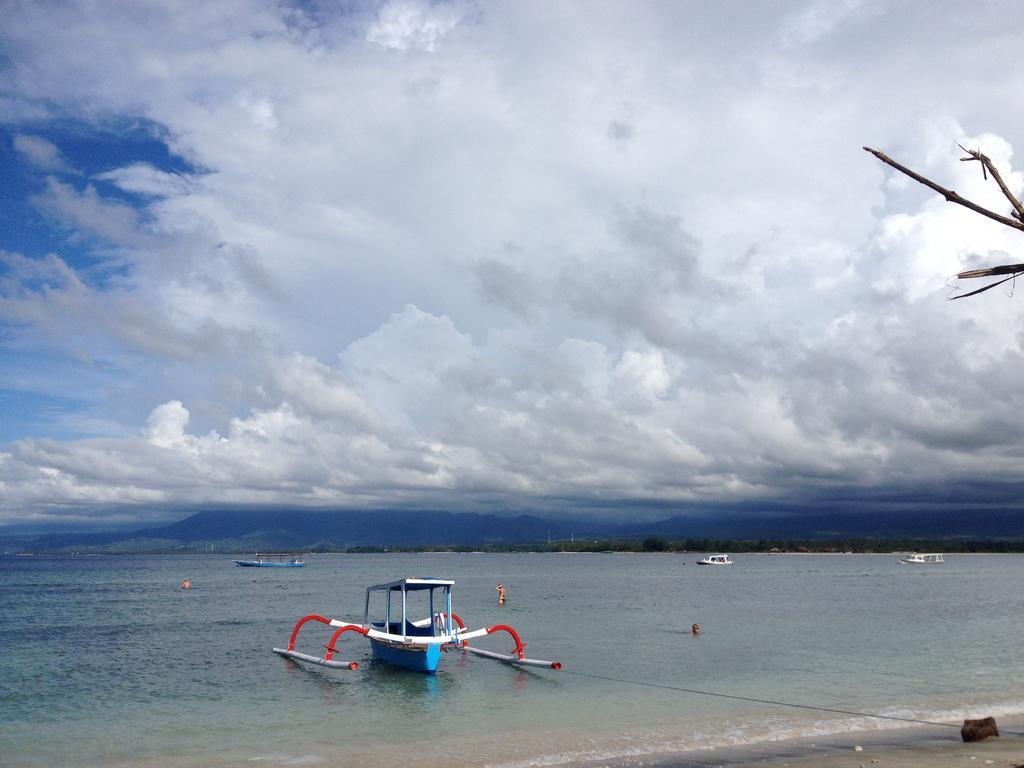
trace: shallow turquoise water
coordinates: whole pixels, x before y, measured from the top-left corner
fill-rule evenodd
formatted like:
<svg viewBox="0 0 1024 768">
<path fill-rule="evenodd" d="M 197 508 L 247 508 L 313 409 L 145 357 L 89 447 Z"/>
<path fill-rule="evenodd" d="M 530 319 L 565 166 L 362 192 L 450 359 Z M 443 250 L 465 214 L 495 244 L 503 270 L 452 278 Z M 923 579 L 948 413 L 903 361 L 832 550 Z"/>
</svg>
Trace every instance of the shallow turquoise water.
<svg viewBox="0 0 1024 768">
<path fill-rule="evenodd" d="M 1024 659 L 1017 649 L 1024 625 L 1024 556 L 949 556 L 943 566 L 907 567 L 890 556 L 734 556 L 734 567 L 697 568 L 694 555 L 387 554 L 313 556 L 307 569 L 242 569 L 223 556 L 0 557 L 0 762 L 13 765 L 293 765 L 340 764 L 387 765 L 414 759 L 455 760 L 468 765 L 530 766 L 594 760 L 614 764 L 635 756 L 884 727 L 886 722 L 700 696 L 579 676 L 575 672 L 834 708 L 954 721 L 968 715 L 1024 713 Z M 313 669 L 278 658 L 269 648 L 285 645 L 295 620 L 307 612 L 360 621 L 365 585 L 413 575 L 455 578 L 455 609 L 471 627 L 511 623 L 529 644 L 528 655 L 563 661 L 563 672 L 515 669 L 486 659 L 449 653 L 436 677 L 406 672 L 372 663 L 365 640 L 344 640 L 345 656 L 363 664 L 358 672 Z M 306 625 L 299 645 L 317 653 L 330 632 L 320 625 Z M 499 609 L 493 587 L 499 580 L 509 588 L 509 605 Z M 510 643 L 505 637 L 479 642 L 506 652 Z M 687 633 L 694 621 L 704 630 L 696 639 Z M 190 592 L 178 588 L 185 576 L 194 582 Z"/>
</svg>

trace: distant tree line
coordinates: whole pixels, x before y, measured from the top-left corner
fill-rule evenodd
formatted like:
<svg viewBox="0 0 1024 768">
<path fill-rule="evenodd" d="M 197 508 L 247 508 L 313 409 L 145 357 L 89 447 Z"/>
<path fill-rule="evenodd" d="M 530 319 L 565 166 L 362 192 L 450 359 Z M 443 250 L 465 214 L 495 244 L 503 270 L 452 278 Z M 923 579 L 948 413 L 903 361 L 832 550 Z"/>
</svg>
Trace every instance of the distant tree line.
<svg viewBox="0 0 1024 768">
<path fill-rule="evenodd" d="M 670 539 L 652 536 L 641 539 L 591 539 L 567 541 L 512 543 L 492 543 L 481 545 L 432 546 L 361 546 L 347 547 L 343 551 L 351 553 L 418 552 L 569 552 L 588 553 L 611 552 L 661 553 L 710 552 L 747 553 L 890 553 L 894 551 L 933 551 L 947 553 L 999 553 L 1024 552 L 1024 539 L 1007 540 L 962 538 L 949 539 L 895 538 L 856 538 L 828 540 L 745 540 L 706 538 Z"/>
<path fill-rule="evenodd" d="M 532 542 L 495 542 L 473 545 L 396 545 L 350 546 L 340 542 L 320 541 L 312 545 L 289 543 L 285 548 L 266 541 L 255 547 L 230 540 L 186 544 L 155 540 L 136 539 L 107 545 L 55 547 L 4 547 L 1 554 L 31 551 L 41 554 L 144 554 L 251 554 L 255 548 L 261 551 L 301 551 L 311 553 L 365 553 L 474 552 L 497 553 L 506 552 L 563 553 L 704 553 L 711 552 L 734 553 L 890 553 L 896 551 L 959 553 L 1024 553 L 1024 539 L 875 537 L 789 540 L 776 539 L 670 538 L 649 536 L 642 538 L 618 539 L 606 538 Z"/>
</svg>

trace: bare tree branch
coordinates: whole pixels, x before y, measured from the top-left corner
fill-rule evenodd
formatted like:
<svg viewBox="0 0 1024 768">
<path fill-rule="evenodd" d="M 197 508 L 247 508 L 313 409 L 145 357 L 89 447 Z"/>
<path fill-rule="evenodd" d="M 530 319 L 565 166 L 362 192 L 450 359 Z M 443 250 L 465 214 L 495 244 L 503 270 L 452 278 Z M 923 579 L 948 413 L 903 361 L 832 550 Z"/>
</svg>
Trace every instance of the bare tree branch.
<svg viewBox="0 0 1024 768">
<path fill-rule="evenodd" d="M 1024 272 L 1016 272 L 1001 280 L 989 284 L 981 288 L 960 295 L 948 297 L 948 300 L 955 300 L 965 298 L 979 294 L 989 290 L 1017 277 Z M 961 273 L 958 277 L 966 275 L 969 273 Z M 984 272 L 988 270 L 977 270 L 977 272 Z M 971 276 L 984 276 L 982 275 L 968 275 Z M 1019 266 L 1024 266 L 1024 265 L 1016 265 Z"/>
<path fill-rule="evenodd" d="M 961 162 L 968 162 L 977 161 L 982 163 L 984 173 L 986 169 L 992 175 L 1000 189 L 1011 204 L 1015 211 L 1015 217 L 1024 221 L 1024 206 L 1018 198 L 1012 194 L 995 166 L 991 160 L 979 150 L 968 150 L 963 146 L 958 144 L 963 151 L 967 153 L 970 157 L 960 158 Z"/>
<path fill-rule="evenodd" d="M 865 146 L 864 150 L 870 153 L 883 162 L 920 183 L 932 189 L 942 195 L 946 200 L 963 206 L 973 211 L 1007 226 L 1024 231 L 1024 221 L 1019 220 L 1001 215 L 983 207 L 961 196 L 954 191 L 943 187 L 896 162 L 882 152 Z M 990 161 L 986 168 L 992 171 L 1001 187 L 1005 187 Z M 1004 194 L 1009 194 L 1007 189 Z M 1019 200 L 1016 205 L 1020 205 Z"/>
<path fill-rule="evenodd" d="M 979 150 L 969 150 L 958 144 L 968 157 L 960 158 L 961 162 L 969 162 L 976 161 L 981 163 L 985 179 L 991 174 L 1002 192 L 1013 208 L 1012 218 L 1001 215 L 983 207 L 961 196 L 954 191 L 945 188 L 896 162 L 880 151 L 865 146 L 863 149 L 888 165 L 942 195 L 946 200 L 963 206 L 975 212 L 1000 223 L 1018 230 L 1024 231 L 1024 205 L 1010 190 L 992 161 Z M 1010 264 L 987 268 L 969 270 L 957 273 L 957 278 L 967 279 L 1008 275 L 978 289 L 959 295 L 946 297 L 950 300 L 962 299 L 980 294 L 1024 274 L 1024 264 Z"/>
<path fill-rule="evenodd" d="M 1011 265 L 1005 265 L 989 268 L 985 268 L 966 271 L 957 274 L 956 277 L 964 279 L 1003 275 L 1006 274 L 1018 274 L 1024 271 L 1024 264 L 1013 264 Z"/>
</svg>

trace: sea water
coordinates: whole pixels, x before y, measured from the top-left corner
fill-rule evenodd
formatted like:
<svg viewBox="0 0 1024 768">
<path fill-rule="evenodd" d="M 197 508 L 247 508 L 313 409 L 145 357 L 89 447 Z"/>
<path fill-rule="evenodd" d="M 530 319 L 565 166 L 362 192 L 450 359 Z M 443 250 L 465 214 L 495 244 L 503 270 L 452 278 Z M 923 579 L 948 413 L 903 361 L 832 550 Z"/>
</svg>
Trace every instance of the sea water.
<svg viewBox="0 0 1024 768">
<path fill-rule="evenodd" d="M 1024 713 L 1024 656 L 1019 650 L 1024 627 L 1024 555 L 947 556 L 942 566 L 904 566 L 892 555 L 735 555 L 732 567 L 698 567 L 692 554 L 451 554 L 313 555 L 304 569 L 237 568 L 223 555 L 171 556 L 48 556 L 0 557 L 0 764 L 17 766 L 163 766 L 392 765 L 423 761 L 504 768 L 597 762 L 605 766 L 652 760 L 699 750 L 893 727 L 897 722 L 704 695 L 679 689 L 953 723 L 965 717 Z M 528 641 L 528 656 L 561 661 L 564 670 L 522 669 L 459 653 L 447 653 L 436 676 L 409 672 L 374 663 L 365 639 L 345 634 L 338 656 L 361 662 L 357 671 L 314 668 L 276 656 L 270 648 L 285 646 L 295 621 L 307 613 L 360 621 L 366 586 L 408 576 L 455 578 L 455 610 L 471 628 L 509 623 Z M 310 622 L 300 634 L 299 649 L 320 655 L 331 630 Z M 512 644 L 504 633 L 479 640 L 479 646 L 507 652 Z M 494 587 L 500 581 L 508 588 L 508 603 L 499 608 Z"/>
</svg>

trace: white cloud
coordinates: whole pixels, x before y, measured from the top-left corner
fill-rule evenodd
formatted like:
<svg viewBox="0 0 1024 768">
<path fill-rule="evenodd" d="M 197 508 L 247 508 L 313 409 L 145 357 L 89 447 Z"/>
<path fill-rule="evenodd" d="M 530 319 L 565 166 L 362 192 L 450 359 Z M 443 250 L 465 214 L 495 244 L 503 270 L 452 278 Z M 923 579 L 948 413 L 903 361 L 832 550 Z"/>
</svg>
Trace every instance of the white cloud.
<svg viewBox="0 0 1024 768">
<path fill-rule="evenodd" d="M 140 194 L 161 197 L 170 197 L 187 194 L 193 187 L 186 176 L 162 171 L 147 163 L 139 162 L 95 175 L 96 180 L 110 181 L 123 190 Z"/>
<path fill-rule="evenodd" d="M 815 0 L 799 10 L 789 22 L 784 39 L 791 44 L 802 44 L 813 43 L 833 32 L 836 28 L 865 10 L 865 3 L 861 0 Z"/>
<path fill-rule="evenodd" d="M 459 23 L 460 15 L 454 7 L 446 3 L 422 3 L 409 0 L 391 0 L 381 7 L 377 19 L 370 27 L 366 35 L 367 41 L 389 48 L 401 50 L 416 49 L 434 53 L 441 40 Z"/>
<path fill-rule="evenodd" d="M 238 104 L 247 114 L 252 124 L 265 131 L 272 131 L 277 127 L 278 123 L 275 113 L 274 106 L 268 99 L 255 97 L 246 91 L 238 96 Z"/>
<path fill-rule="evenodd" d="M 1022 259 L 1020 234 L 980 219 L 887 172 L 859 147 L 869 143 L 997 210 L 1006 204 L 973 164 L 959 163 L 955 141 L 983 148 L 1021 189 L 1012 154 L 1024 109 L 1013 97 L 1019 41 L 991 9 L 972 15 L 973 35 L 964 37 L 955 13 L 935 12 L 923 23 L 913 8 L 795 2 L 743 6 L 743 25 L 731 13 L 669 5 L 615 5 L 386 3 L 373 13 L 308 15 L 257 0 L 181 6 L 152 1 L 125 10 L 25 4 L 7 15 L 0 39 L 15 65 L 0 72 L 0 111 L 22 157 L 52 174 L 71 166 L 47 137 L 78 121 L 110 140 L 119 126 L 144 122 L 196 173 L 178 173 L 120 154 L 91 179 L 43 179 L 31 201 L 53 221 L 58 253 L 26 253 L 0 238 L 0 310 L 6 354 L 63 360 L 45 389 L 67 395 L 102 375 L 79 422 L 115 425 L 90 440 L 21 439 L 0 459 L 1 515 L 33 514 L 47 505 L 224 501 L 359 505 L 408 502 L 556 504 L 558 499 L 723 501 L 791 498 L 934 483 L 937 478 L 1014 479 L 1023 436 L 1012 420 L 993 419 L 990 403 L 1018 405 L 1024 326 L 1018 304 L 995 291 L 976 301 L 945 303 L 945 280 L 962 267 Z M 912 23 L 922 43 L 908 47 L 901 31 Z"/>
<path fill-rule="evenodd" d="M 670 375 L 666 368 L 662 352 L 656 349 L 643 353 L 627 349 L 614 371 L 617 388 L 625 392 L 626 396 L 633 395 L 649 399 L 659 397 L 664 395 L 670 383 Z"/>
<path fill-rule="evenodd" d="M 102 198 L 91 184 L 80 191 L 73 186 L 50 177 L 47 182 L 45 191 L 32 199 L 36 205 L 65 224 L 81 233 L 101 238 L 110 244 L 125 245 L 139 242 L 138 216 L 134 208 L 117 201 Z"/>
<path fill-rule="evenodd" d="M 186 444 L 184 430 L 189 420 L 189 411 L 185 409 L 180 401 L 170 401 L 154 408 L 148 420 L 147 438 L 150 443 L 159 447 L 172 449 L 181 447 Z"/>
<path fill-rule="evenodd" d="M 15 134 L 13 141 L 13 147 L 32 164 L 41 169 L 49 171 L 61 171 L 69 169 L 57 146 L 51 142 L 41 137 L 25 134 Z"/>
</svg>

